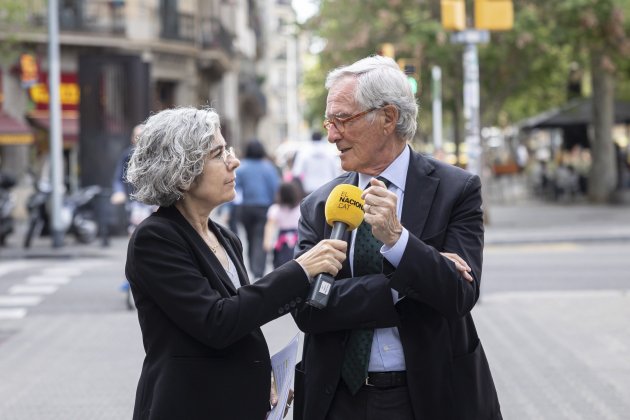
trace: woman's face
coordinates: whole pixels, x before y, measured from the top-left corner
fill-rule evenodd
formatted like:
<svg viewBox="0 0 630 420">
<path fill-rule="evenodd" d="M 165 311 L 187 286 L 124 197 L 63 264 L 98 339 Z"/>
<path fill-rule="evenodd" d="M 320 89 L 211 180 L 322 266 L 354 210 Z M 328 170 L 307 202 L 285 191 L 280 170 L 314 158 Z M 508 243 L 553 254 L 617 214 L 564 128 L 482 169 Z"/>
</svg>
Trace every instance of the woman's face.
<svg viewBox="0 0 630 420">
<path fill-rule="evenodd" d="M 203 172 L 193 183 L 185 195 L 185 200 L 194 201 L 205 207 L 208 206 L 212 209 L 219 205 L 233 200 L 235 196 L 235 170 L 240 165 L 240 161 L 232 154 L 228 152 L 226 143 L 220 131 L 215 134 L 215 145 L 206 157 Z"/>
</svg>

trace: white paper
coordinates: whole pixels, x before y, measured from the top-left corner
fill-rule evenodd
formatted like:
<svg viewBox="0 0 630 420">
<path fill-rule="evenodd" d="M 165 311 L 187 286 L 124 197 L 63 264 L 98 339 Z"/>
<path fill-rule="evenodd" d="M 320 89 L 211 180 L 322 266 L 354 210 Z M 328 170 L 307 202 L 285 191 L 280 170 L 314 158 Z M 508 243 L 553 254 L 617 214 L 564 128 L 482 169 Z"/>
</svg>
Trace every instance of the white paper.
<svg viewBox="0 0 630 420">
<path fill-rule="evenodd" d="M 270 412 L 266 420 L 281 420 L 285 411 L 289 391 L 293 382 L 295 365 L 298 351 L 299 335 L 296 335 L 286 346 L 271 357 L 271 362 L 278 398 L 278 403 Z"/>
</svg>

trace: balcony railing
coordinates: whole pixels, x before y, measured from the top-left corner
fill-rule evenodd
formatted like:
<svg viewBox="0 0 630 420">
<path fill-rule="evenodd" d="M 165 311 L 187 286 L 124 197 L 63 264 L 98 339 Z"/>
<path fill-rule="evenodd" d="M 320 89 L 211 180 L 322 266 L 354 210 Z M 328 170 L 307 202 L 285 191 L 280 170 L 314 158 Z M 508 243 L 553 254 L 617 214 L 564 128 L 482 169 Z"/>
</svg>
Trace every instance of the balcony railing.
<svg viewBox="0 0 630 420">
<path fill-rule="evenodd" d="M 160 12 L 160 16 L 161 26 L 160 37 L 164 39 L 186 41 L 194 41 L 195 37 L 195 17 L 193 14 L 183 13 L 169 13 L 163 8 Z"/>
<path fill-rule="evenodd" d="M 229 55 L 232 56 L 234 53 L 234 46 L 233 44 L 234 36 L 229 32 L 225 28 L 218 18 L 209 17 L 207 18 L 202 18 L 200 22 L 200 44 L 203 49 L 221 49 Z"/>
<path fill-rule="evenodd" d="M 59 3 L 59 26 L 61 31 L 83 32 L 113 34 L 124 34 L 126 29 L 125 4 L 125 0 L 72 0 Z M 47 14 L 47 0 L 26 0 L 28 13 L 27 20 L 27 24 L 34 27 L 47 27 L 48 23 Z"/>
</svg>

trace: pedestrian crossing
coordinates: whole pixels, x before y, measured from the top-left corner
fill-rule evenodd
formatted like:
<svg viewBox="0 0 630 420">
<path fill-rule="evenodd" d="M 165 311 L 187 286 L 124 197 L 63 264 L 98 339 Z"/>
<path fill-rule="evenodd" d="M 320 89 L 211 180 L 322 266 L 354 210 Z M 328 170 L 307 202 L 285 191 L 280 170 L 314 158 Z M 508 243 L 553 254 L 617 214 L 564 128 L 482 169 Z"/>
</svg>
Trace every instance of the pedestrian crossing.
<svg viewBox="0 0 630 420">
<path fill-rule="evenodd" d="M 29 309 L 41 304 L 46 298 L 54 294 L 62 287 L 66 286 L 74 279 L 81 276 L 87 269 L 93 269 L 98 266 L 100 261 L 91 261 L 73 262 L 73 266 L 68 266 L 66 262 L 42 262 L 26 261 L 4 262 L 0 267 L 0 278 L 11 275 L 17 279 L 17 275 L 24 270 L 30 273 L 7 288 L 3 287 L 0 290 L 0 321 L 21 319 L 27 316 Z"/>
</svg>

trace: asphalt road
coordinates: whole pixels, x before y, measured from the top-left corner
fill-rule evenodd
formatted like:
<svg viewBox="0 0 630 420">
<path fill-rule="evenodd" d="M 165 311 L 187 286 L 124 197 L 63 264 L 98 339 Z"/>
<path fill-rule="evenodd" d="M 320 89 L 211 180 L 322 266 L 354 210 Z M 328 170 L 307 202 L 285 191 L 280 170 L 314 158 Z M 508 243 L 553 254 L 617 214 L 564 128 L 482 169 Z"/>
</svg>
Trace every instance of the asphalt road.
<svg viewBox="0 0 630 420">
<path fill-rule="evenodd" d="M 505 419 L 623 419 L 630 410 L 626 396 L 630 390 L 630 335 L 626 320 L 630 318 L 630 241 L 562 242 L 540 244 L 513 244 L 487 245 L 485 252 L 482 299 L 473 313 L 493 372 Z M 131 418 L 135 389 L 143 354 L 136 314 L 125 309 L 124 295 L 118 289 L 123 280 L 124 244 L 116 240 L 114 247 L 102 255 L 98 251 L 85 257 L 30 258 L 0 259 L 0 396 L 0 420 L 107 419 Z M 271 352 L 275 352 L 299 331 L 289 316 L 264 326 Z"/>
</svg>

